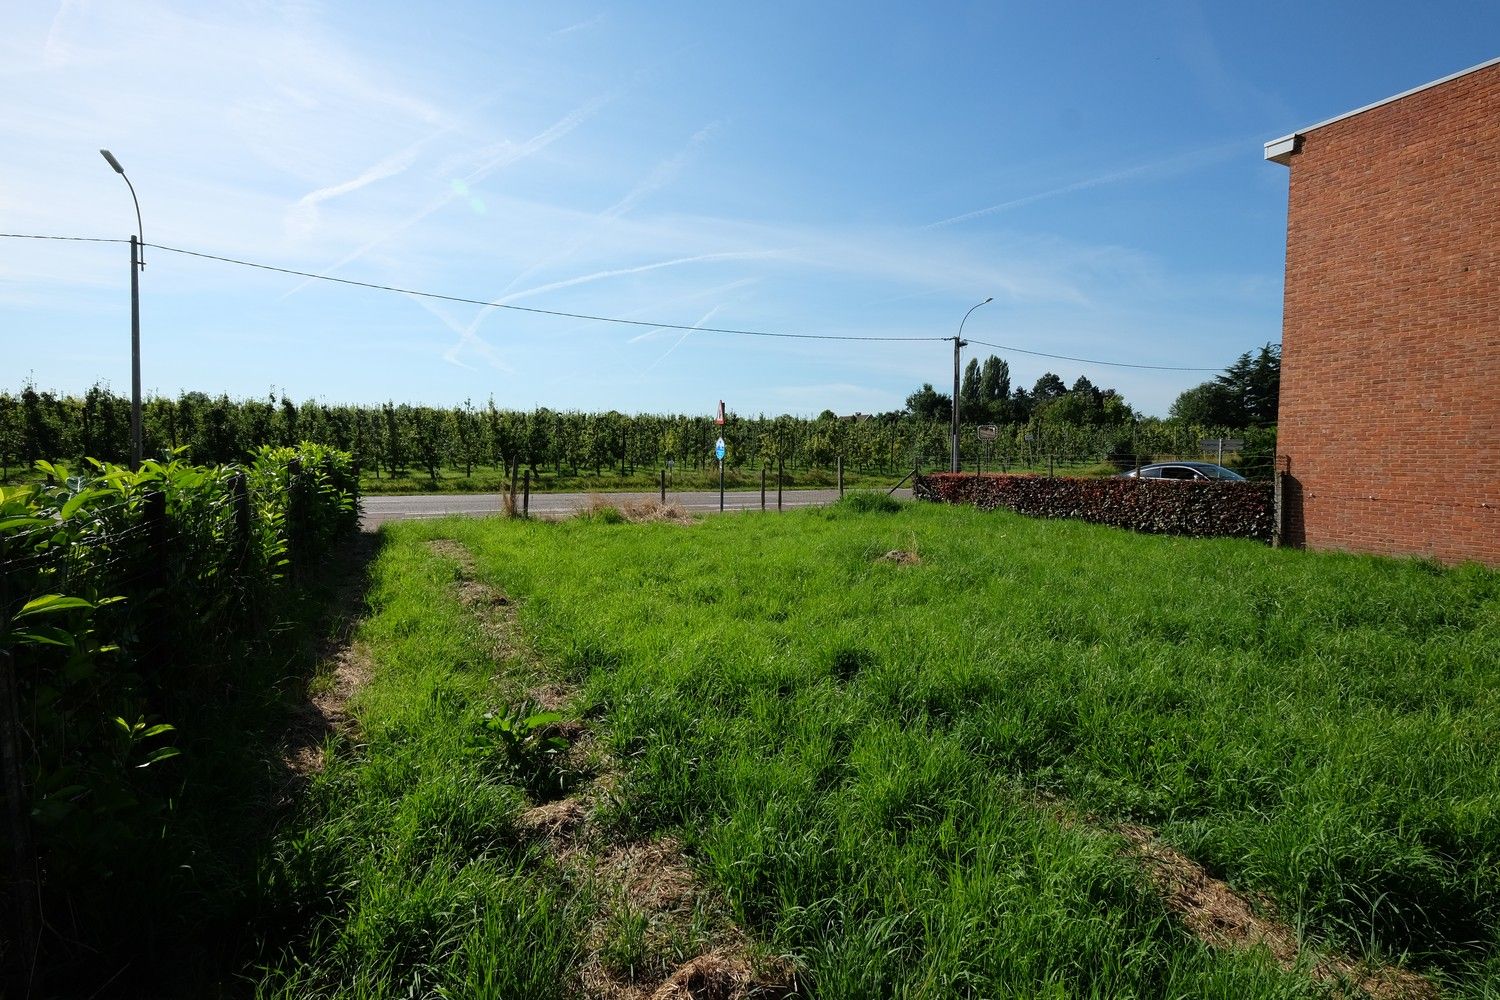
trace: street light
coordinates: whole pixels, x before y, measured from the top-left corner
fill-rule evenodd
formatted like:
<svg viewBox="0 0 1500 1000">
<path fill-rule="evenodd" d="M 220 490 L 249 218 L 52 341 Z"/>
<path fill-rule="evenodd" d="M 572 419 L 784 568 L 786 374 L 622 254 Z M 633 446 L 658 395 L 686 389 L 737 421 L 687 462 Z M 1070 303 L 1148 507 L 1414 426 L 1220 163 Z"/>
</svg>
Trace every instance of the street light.
<svg viewBox="0 0 1500 1000">
<path fill-rule="evenodd" d="M 968 344 L 961 339 L 963 327 L 971 313 L 979 307 L 992 301 L 992 296 L 973 306 L 965 314 L 960 324 L 958 335 L 952 338 L 954 343 L 954 371 L 952 405 L 951 450 L 951 472 L 959 472 L 960 408 L 959 403 L 960 381 L 960 349 Z"/>
<path fill-rule="evenodd" d="M 142 460 L 143 440 L 141 402 L 139 296 L 138 273 L 144 269 L 143 250 L 143 230 L 139 205 L 133 186 L 121 165 L 109 150 L 101 149 L 100 153 L 111 167 L 125 180 L 132 196 L 136 211 L 139 232 L 131 237 L 131 307 L 132 400 L 131 409 L 131 469 L 139 469 Z"/>
</svg>

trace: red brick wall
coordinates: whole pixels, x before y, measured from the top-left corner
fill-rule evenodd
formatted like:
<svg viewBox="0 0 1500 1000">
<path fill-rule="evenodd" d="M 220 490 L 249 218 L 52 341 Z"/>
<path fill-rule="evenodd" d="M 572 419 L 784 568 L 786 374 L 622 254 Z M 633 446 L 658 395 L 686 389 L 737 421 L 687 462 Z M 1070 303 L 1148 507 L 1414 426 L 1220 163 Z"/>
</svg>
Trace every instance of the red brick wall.
<svg viewBox="0 0 1500 1000">
<path fill-rule="evenodd" d="M 1279 445 L 1289 470 L 1287 540 L 1311 546 L 1500 564 L 1500 66 L 1493 66 L 1312 131 L 1291 159 Z"/>
</svg>

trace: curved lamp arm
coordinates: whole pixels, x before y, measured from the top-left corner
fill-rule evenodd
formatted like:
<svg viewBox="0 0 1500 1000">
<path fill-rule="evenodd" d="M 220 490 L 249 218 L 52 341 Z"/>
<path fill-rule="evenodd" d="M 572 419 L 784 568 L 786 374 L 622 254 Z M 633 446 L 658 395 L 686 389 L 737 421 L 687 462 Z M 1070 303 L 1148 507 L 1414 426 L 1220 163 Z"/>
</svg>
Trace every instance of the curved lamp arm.
<svg viewBox="0 0 1500 1000">
<path fill-rule="evenodd" d="M 138 260 L 140 268 L 144 270 L 144 246 L 143 229 L 138 199 L 134 190 L 133 186 L 118 160 L 106 149 L 101 149 L 100 153 L 114 170 L 125 180 L 132 196 L 138 220 L 138 242 L 140 246 Z"/>
</svg>

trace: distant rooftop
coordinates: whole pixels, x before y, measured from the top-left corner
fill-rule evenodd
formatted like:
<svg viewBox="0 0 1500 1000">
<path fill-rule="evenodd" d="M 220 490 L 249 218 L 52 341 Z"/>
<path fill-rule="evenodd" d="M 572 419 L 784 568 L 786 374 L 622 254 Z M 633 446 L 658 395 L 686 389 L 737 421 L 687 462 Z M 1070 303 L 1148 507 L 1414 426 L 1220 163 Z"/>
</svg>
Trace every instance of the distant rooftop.
<svg viewBox="0 0 1500 1000">
<path fill-rule="evenodd" d="M 1363 113 L 1459 78 L 1500 64 L 1500 56 L 1472 67 L 1457 72 L 1384 99 L 1347 112 L 1263 144 L 1265 159 L 1289 166 L 1290 157 L 1296 152 L 1299 137 L 1309 132 Z"/>
</svg>

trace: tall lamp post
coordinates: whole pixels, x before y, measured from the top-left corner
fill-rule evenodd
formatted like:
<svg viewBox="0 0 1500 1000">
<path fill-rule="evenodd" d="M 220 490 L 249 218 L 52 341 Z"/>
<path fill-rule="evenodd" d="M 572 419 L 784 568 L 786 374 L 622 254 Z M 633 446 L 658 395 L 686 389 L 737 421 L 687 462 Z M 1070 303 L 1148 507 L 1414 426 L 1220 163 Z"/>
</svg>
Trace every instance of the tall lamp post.
<svg viewBox="0 0 1500 1000">
<path fill-rule="evenodd" d="M 992 301 L 992 296 L 973 306 L 965 314 L 960 324 L 958 335 L 952 338 L 954 345 L 954 371 L 952 405 L 951 448 L 951 463 L 950 472 L 959 472 L 960 408 L 959 400 L 960 384 L 960 352 L 962 347 L 967 346 L 967 342 L 962 340 L 962 329 L 970 314 L 979 307 Z"/>
<path fill-rule="evenodd" d="M 131 193 L 137 214 L 138 232 L 131 237 L 131 329 L 132 382 L 131 425 L 131 469 L 138 469 L 142 463 L 143 443 L 140 361 L 139 272 L 144 269 L 143 250 L 143 230 L 138 200 L 132 185 L 118 160 L 108 150 L 100 149 L 101 154 L 110 166 L 123 177 Z"/>
</svg>

